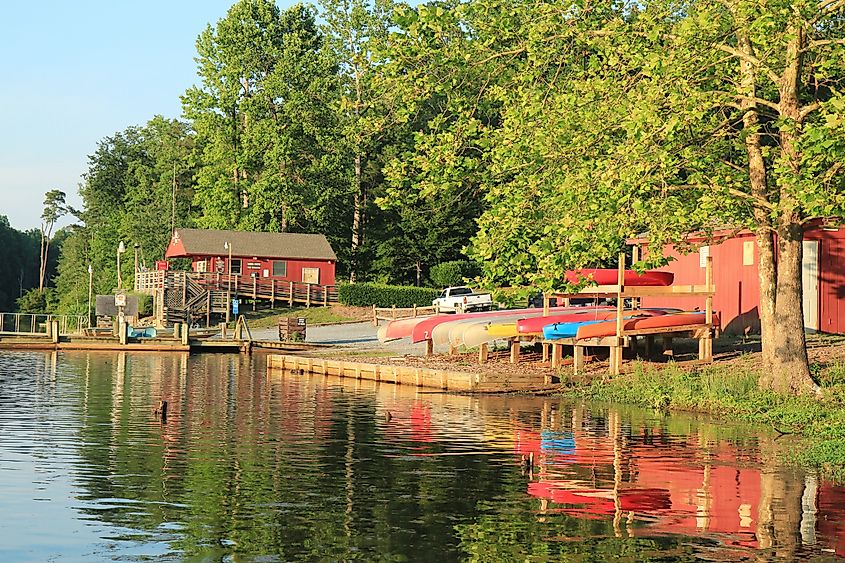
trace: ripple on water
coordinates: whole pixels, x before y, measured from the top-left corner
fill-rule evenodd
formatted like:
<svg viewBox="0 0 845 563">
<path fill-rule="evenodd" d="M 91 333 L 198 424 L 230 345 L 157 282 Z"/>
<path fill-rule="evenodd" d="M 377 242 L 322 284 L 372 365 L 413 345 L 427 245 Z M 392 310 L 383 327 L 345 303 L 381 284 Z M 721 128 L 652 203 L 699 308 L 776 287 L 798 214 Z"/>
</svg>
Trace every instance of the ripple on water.
<svg viewBox="0 0 845 563">
<path fill-rule="evenodd" d="M 765 557 L 791 559 L 845 554 L 845 490 L 780 464 L 785 446 L 762 430 L 689 417 L 665 417 L 637 410 L 524 397 L 473 397 L 424 393 L 406 387 L 266 372 L 261 359 L 227 355 L 19 353 L 0 353 L 0 554 L 6 560 L 188 558 L 273 560 L 318 559 L 523 559 L 529 550 L 551 559 L 582 558 L 608 560 L 623 553 L 634 560 L 714 560 Z M 152 412 L 162 398 L 170 404 L 164 424 Z"/>
</svg>

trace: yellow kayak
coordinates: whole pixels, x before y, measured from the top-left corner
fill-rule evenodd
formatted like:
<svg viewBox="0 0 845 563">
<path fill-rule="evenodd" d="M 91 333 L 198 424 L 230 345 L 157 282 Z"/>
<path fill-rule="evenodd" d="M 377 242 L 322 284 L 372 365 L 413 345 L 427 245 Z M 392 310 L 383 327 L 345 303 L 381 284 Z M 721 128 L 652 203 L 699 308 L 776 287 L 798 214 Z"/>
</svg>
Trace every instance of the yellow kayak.
<svg viewBox="0 0 845 563">
<path fill-rule="evenodd" d="M 517 320 L 507 321 L 491 322 L 487 327 L 487 332 L 490 337 L 497 338 L 509 338 L 519 336 L 517 328 Z"/>
</svg>

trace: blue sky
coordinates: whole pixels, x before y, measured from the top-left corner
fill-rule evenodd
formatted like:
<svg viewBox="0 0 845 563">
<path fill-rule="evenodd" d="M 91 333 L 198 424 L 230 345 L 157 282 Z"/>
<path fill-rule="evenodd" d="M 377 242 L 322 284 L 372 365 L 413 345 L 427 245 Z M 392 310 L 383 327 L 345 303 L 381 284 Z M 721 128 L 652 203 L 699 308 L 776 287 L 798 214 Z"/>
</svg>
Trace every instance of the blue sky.
<svg viewBox="0 0 845 563">
<path fill-rule="evenodd" d="M 0 43 L 0 215 L 7 215 L 13 227 L 23 229 L 39 226 L 43 193 L 55 187 L 67 192 L 70 204 L 79 207 L 78 184 L 98 141 L 129 126 L 143 124 L 156 114 L 172 117 L 181 116 L 180 95 L 196 81 L 195 40 L 205 26 L 222 18 L 235 0 L 111 0 L 49 0 L 45 2 L 14 2 L 4 6 L 4 23 Z M 296 2 L 278 1 L 282 9 Z"/>
</svg>

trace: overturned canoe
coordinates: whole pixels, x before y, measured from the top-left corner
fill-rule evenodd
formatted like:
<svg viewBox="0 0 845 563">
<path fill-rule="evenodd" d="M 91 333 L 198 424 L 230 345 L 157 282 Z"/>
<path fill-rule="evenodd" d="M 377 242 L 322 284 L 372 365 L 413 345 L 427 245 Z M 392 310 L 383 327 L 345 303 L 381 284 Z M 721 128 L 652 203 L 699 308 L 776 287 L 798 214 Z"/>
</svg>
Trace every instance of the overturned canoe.
<svg viewBox="0 0 845 563">
<path fill-rule="evenodd" d="M 701 325 L 705 323 L 706 316 L 705 312 L 680 312 L 657 316 L 646 316 L 629 318 L 623 321 L 623 329 L 627 331 L 655 328 L 666 328 L 691 325 Z M 601 322 L 579 327 L 576 335 L 576 339 L 599 338 L 616 334 L 616 320 Z M 718 324 L 718 317 L 714 315 L 713 320 L 714 324 Z"/>
<path fill-rule="evenodd" d="M 671 285 L 674 279 L 674 274 L 670 272 L 651 270 L 640 273 L 633 270 L 624 270 L 624 285 L 635 286 L 667 286 Z M 577 270 L 570 270 L 566 272 L 565 277 L 566 281 L 574 284 L 579 283 L 586 279 L 594 282 L 600 285 L 614 285 L 618 283 L 618 269 L 595 269 L 585 268 Z"/>
</svg>

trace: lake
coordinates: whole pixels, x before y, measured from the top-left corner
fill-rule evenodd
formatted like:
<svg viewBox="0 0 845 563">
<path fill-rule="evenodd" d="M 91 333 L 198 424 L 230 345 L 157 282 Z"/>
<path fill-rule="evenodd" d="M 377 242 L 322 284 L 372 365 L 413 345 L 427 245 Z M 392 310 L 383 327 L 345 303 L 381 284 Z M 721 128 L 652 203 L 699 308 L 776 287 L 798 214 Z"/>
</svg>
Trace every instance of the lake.
<svg viewBox="0 0 845 563">
<path fill-rule="evenodd" d="M 288 560 L 491 561 L 605 560 L 654 561 L 838 559 L 845 556 L 845 489 L 784 463 L 800 444 L 767 429 L 610 405 L 584 404 L 556 398 L 453 395 L 371 382 L 267 372 L 264 357 L 208 354 L 0 352 L 0 561 Z M 154 412 L 161 399 L 168 402 L 166 421 Z"/>
</svg>

